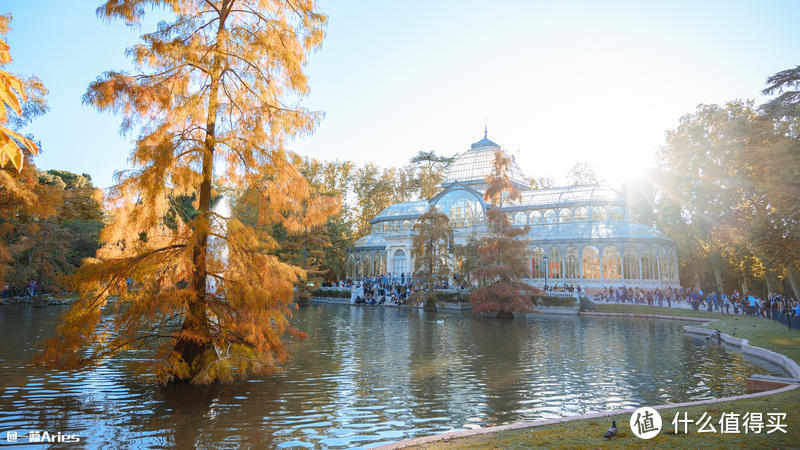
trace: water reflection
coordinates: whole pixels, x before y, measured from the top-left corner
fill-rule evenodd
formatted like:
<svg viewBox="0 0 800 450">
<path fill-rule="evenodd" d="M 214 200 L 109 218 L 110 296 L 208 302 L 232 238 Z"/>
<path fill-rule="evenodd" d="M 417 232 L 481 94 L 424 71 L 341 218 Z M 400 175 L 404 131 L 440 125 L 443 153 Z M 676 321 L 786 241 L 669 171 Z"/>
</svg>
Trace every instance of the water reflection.
<svg viewBox="0 0 800 450">
<path fill-rule="evenodd" d="M 37 342 L 55 329 L 59 308 L 0 307 L 0 439 L 11 429 L 23 434 L 33 430 L 79 434 L 90 446 L 173 447 L 234 447 L 244 444 L 273 447 L 316 446 L 339 447 L 365 446 L 449 430 L 571 415 L 630 406 L 702 399 L 744 393 L 745 379 L 753 373 L 771 373 L 712 343 L 684 336 L 681 323 L 617 318 L 542 317 L 531 321 L 472 320 L 468 314 L 439 314 L 365 307 L 312 306 L 298 311 L 293 322 L 311 337 L 292 346 L 293 358 L 283 373 L 232 385 L 198 387 L 188 386 L 154 387 L 133 378 L 123 357 L 90 370 L 75 372 L 42 371 L 26 364 Z"/>
</svg>

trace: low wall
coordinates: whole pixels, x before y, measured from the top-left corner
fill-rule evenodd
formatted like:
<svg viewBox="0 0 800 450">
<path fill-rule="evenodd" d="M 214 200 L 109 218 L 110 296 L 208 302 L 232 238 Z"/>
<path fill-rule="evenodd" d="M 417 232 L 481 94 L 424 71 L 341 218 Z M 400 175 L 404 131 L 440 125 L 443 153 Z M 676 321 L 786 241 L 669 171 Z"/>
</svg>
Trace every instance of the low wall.
<svg viewBox="0 0 800 450">
<path fill-rule="evenodd" d="M 740 348 L 743 354 L 759 359 L 777 366 L 786 372 L 796 383 L 800 381 L 800 366 L 794 361 L 784 355 L 760 347 L 749 345 L 748 339 L 733 337 L 725 333 L 720 333 L 720 340 L 725 343 Z M 685 332 L 692 334 L 704 336 L 716 335 L 716 331 L 706 328 L 700 328 L 688 325 L 683 327 Z"/>
</svg>

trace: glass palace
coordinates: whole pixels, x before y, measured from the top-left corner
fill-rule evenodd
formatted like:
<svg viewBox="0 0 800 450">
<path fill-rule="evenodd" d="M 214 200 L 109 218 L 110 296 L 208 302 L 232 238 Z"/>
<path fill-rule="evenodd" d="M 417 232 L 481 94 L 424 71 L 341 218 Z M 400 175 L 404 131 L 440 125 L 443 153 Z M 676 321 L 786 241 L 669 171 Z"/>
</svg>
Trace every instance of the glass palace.
<svg viewBox="0 0 800 450">
<path fill-rule="evenodd" d="M 656 229 L 631 221 L 625 198 L 613 189 L 603 185 L 585 185 L 532 190 L 517 163 L 512 161 L 510 172 L 511 181 L 521 190 L 523 200 L 502 206 L 514 226 L 529 226 L 528 282 L 534 285 L 561 285 L 568 284 L 591 288 L 622 285 L 636 287 L 680 287 L 676 246 L 670 238 Z M 354 279 L 389 274 L 393 277 L 408 276 L 413 270 L 412 242 L 414 221 L 432 205 L 449 217 L 453 232 L 453 243 L 463 245 L 472 238 L 479 239 L 489 231 L 485 221 L 486 202 L 482 199 L 487 177 L 493 169 L 494 151 L 503 149 L 484 135 L 483 139 L 471 145 L 471 149 L 456 155 L 447 168 L 441 192 L 431 199 L 392 204 L 371 220 L 371 233 L 357 240 L 347 254 L 347 277 Z"/>
</svg>

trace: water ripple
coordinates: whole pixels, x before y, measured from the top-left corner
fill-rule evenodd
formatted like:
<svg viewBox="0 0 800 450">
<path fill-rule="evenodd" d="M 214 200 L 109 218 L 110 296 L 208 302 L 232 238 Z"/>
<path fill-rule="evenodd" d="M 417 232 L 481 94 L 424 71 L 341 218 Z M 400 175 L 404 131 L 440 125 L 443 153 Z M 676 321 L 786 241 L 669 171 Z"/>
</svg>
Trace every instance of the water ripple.
<svg viewBox="0 0 800 450">
<path fill-rule="evenodd" d="M 116 448 L 121 441 L 132 447 L 194 447 L 237 448 L 241 446 L 270 447 L 366 447 L 420 435 L 642 405 L 677 402 L 741 394 L 747 377 L 754 373 L 774 373 L 706 341 L 685 336 L 679 323 L 616 318 L 544 317 L 531 321 L 472 320 L 467 314 L 440 315 L 441 325 L 421 311 L 328 306 L 313 306 L 297 311 L 293 320 L 296 327 L 311 334 L 307 340 L 291 344 L 293 358 L 283 373 L 227 386 L 161 388 L 140 383 L 126 370 L 126 362 L 141 361 L 142 355 L 110 361 L 95 368 L 81 372 L 42 371 L 27 362 L 32 342 L 52 331 L 57 315 L 25 307 L 0 307 L 0 324 L 25 320 L 26 327 L 0 327 L 0 409 L 0 431 L 74 431 L 91 447 Z"/>
</svg>

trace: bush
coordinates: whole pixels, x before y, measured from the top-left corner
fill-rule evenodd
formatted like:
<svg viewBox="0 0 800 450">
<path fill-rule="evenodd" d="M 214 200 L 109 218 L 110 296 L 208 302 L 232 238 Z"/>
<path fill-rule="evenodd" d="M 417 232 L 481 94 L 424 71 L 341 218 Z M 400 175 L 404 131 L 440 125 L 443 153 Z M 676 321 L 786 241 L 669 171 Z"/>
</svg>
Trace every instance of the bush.
<svg viewBox="0 0 800 450">
<path fill-rule="evenodd" d="M 436 291 L 436 298 L 437 302 L 444 303 L 468 303 L 469 299 L 469 293 L 465 292 L 450 292 Z"/>
<path fill-rule="evenodd" d="M 330 298 L 350 298 L 351 294 L 349 290 L 331 289 L 317 289 L 311 292 L 311 297 Z"/>
<path fill-rule="evenodd" d="M 590 311 L 594 310 L 594 304 L 592 301 L 585 297 L 581 297 L 580 300 L 580 310 L 581 312 L 586 311 Z"/>
<path fill-rule="evenodd" d="M 533 296 L 532 300 L 535 306 L 558 307 L 572 307 L 576 306 L 576 302 L 575 298 L 571 297 L 540 296 Z"/>
</svg>

